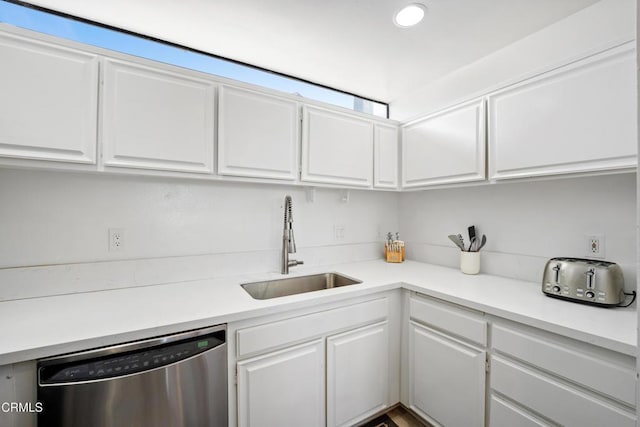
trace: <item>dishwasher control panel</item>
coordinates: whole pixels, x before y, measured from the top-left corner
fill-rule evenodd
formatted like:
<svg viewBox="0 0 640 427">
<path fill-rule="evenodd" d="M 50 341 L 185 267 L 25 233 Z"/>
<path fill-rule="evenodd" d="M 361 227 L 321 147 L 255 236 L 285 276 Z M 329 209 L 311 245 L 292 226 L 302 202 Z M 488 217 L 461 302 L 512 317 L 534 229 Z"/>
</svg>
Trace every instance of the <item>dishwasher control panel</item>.
<svg viewBox="0 0 640 427">
<path fill-rule="evenodd" d="M 38 372 L 40 385 L 79 382 L 104 379 L 119 376 L 133 374 L 173 364 L 194 356 L 216 347 L 224 342 L 224 337 L 213 335 L 202 336 L 186 341 L 158 346 L 152 348 L 104 356 L 85 361 L 79 360 L 66 363 L 58 363 L 49 365 L 42 363 Z"/>
</svg>

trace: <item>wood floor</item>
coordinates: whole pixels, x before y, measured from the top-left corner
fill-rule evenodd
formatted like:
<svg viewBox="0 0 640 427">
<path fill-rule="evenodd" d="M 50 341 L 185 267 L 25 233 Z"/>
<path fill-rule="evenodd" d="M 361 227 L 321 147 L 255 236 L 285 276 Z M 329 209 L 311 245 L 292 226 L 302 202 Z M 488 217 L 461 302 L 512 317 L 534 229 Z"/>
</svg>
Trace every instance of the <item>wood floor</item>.
<svg viewBox="0 0 640 427">
<path fill-rule="evenodd" d="M 423 422 L 419 420 L 405 409 L 401 406 L 399 406 L 386 413 L 399 427 L 431 427 L 431 425 Z"/>
</svg>

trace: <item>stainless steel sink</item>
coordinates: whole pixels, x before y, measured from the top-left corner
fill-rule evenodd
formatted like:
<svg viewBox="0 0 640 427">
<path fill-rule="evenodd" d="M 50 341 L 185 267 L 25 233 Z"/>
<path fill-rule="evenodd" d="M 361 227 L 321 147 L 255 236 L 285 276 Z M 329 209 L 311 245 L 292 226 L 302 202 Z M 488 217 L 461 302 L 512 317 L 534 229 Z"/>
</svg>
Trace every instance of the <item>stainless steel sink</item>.
<svg viewBox="0 0 640 427">
<path fill-rule="evenodd" d="M 335 273 L 320 274 L 257 282 L 241 284 L 244 290 L 250 294 L 255 299 L 261 300 L 317 291 L 327 289 L 362 283 L 362 281 Z"/>
</svg>

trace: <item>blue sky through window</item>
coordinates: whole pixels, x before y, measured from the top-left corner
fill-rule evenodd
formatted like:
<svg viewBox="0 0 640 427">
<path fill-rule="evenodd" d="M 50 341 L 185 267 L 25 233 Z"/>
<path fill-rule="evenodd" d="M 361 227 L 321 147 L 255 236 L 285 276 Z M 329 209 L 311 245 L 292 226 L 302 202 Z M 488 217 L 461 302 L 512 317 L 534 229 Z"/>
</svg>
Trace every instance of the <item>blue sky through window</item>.
<svg viewBox="0 0 640 427">
<path fill-rule="evenodd" d="M 269 88 L 287 93 L 296 93 L 308 98 L 352 109 L 356 109 L 386 118 L 387 113 L 385 104 L 362 100 L 363 107 L 355 107 L 356 97 L 345 93 L 233 62 L 121 32 L 63 17 L 0 0 L 0 21 L 19 27 L 136 56 L 158 61 Z"/>
</svg>

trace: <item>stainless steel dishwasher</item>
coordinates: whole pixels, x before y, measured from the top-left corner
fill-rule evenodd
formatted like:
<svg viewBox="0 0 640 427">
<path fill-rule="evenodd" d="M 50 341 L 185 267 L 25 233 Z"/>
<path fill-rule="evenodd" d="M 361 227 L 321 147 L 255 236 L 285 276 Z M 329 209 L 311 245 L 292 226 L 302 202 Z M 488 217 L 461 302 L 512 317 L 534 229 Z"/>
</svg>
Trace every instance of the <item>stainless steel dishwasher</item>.
<svg viewBox="0 0 640 427">
<path fill-rule="evenodd" d="M 228 426 L 226 325 L 221 325 L 177 334 L 40 360 L 38 364 L 38 399 L 43 405 L 43 410 L 38 416 L 38 427 L 213 427 Z"/>
</svg>

